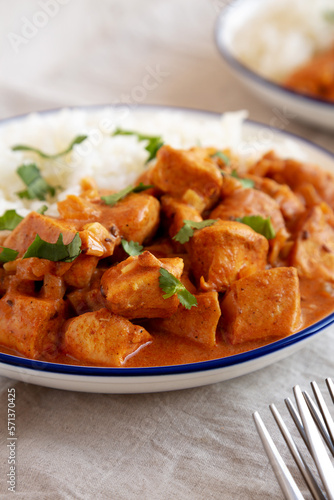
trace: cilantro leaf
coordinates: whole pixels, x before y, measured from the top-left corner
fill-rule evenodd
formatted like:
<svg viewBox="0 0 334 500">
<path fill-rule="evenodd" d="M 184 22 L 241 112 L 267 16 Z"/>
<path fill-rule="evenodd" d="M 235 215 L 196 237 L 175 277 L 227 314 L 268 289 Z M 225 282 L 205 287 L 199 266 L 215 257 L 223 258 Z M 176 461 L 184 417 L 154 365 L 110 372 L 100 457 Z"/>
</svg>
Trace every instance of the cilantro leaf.
<svg viewBox="0 0 334 500">
<path fill-rule="evenodd" d="M 229 165 L 230 163 L 230 158 L 224 153 L 220 151 L 218 151 L 212 155 L 211 156 L 212 158 L 217 157 L 221 159 L 225 164 L 225 165 Z"/>
<path fill-rule="evenodd" d="M 187 220 L 183 220 L 184 224 L 183 226 L 173 238 L 176 241 L 182 244 L 188 242 L 191 237 L 192 237 L 194 233 L 194 229 L 201 229 L 205 227 L 208 227 L 214 224 L 214 223 L 218 221 L 214 219 L 209 219 L 202 221 L 198 222 Z"/>
<path fill-rule="evenodd" d="M 126 239 L 122 238 L 121 243 L 123 248 L 128 255 L 133 256 L 139 255 L 141 254 L 143 250 L 143 246 L 141 245 L 137 242 L 131 241 L 127 241 Z"/>
<path fill-rule="evenodd" d="M 48 154 L 36 148 L 25 145 L 20 144 L 12 147 L 12 151 L 28 151 L 33 152 L 37 154 L 41 157 L 45 159 L 55 159 L 68 153 L 73 149 L 74 145 L 82 143 L 88 136 L 86 135 L 80 135 L 74 138 L 74 139 L 65 150 L 55 154 Z"/>
<path fill-rule="evenodd" d="M 17 214 L 15 210 L 7 210 L 0 218 L 0 230 L 11 230 L 15 229 L 18 224 L 23 220 L 23 219 L 24 218 Z"/>
<path fill-rule="evenodd" d="M 146 135 L 136 132 L 132 131 L 124 130 L 117 128 L 113 134 L 113 136 L 122 135 L 133 135 L 137 137 L 138 141 L 149 141 L 145 149 L 149 154 L 148 162 L 154 158 L 155 158 L 158 151 L 163 145 L 162 137 L 158 136 L 154 136 Z"/>
<path fill-rule="evenodd" d="M 271 222 L 270 217 L 265 219 L 261 216 L 257 215 L 253 215 L 249 216 L 245 216 L 241 218 L 236 218 L 236 221 L 246 224 L 258 233 L 264 236 L 269 240 L 274 238 L 276 234 Z"/>
<path fill-rule="evenodd" d="M 254 186 L 254 181 L 250 179 L 244 178 L 240 178 L 235 169 L 234 169 L 231 174 L 231 176 L 235 178 L 241 183 L 244 188 L 253 188 Z"/>
<path fill-rule="evenodd" d="M 145 190 L 150 189 L 154 187 L 154 185 L 146 185 L 141 182 L 133 188 L 132 192 L 137 193 L 141 192 Z"/>
<path fill-rule="evenodd" d="M 35 164 L 24 164 L 17 168 L 17 173 L 26 185 L 27 189 L 23 191 L 17 193 L 20 198 L 35 199 L 39 200 L 44 201 L 47 194 L 54 196 L 55 194 L 55 188 L 49 185 L 43 178 L 40 173 L 40 171 Z"/>
<path fill-rule="evenodd" d="M 42 259 L 46 259 L 55 262 L 71 262 L 80 255 L 81 251 L 80 249 L 82 243 L 78 232 L 68 245 L 63 244 L 63 236 L 60 232 L 57 242 L 53 244 L 45 241 L 36 235 L 35 239 L 22 257 L 23 259 L 32 257 L 36 257 Z"/>
<path fill-rule="evenodd" d="M 106 196 L 102 196 L 101 198 L 106 204 L 110 206 L 114 206 L 117 202 L 126 197 L 128 194 L 133 193 L 138 193 L 140 192 L 151 188 L 155 186 L 151 185 L 144 185 L 141 181 L 137 186 L 133 186 L 131 185 L 127 187 L 116 193 Z"/>
<path fill-rule="evenodd" d="M 15 260 L 19 253 L 19 252 L 9 248 L 4 247 L 0 247 L 2 250 L 0 254 L 0 262 L 3 263 L 9 262 Z"/>
<path fill-rule="evenodd" d="M 38 213 L 42 215 L 44 215 L 44 214 L 48 209 L 49 207 L 48 206 L 44 204 L 45 205 L 43 205 L 37 210 L 37 214 Z"/>
<path fill-rule="evenodd" d="M 180 302 L 185 308 L 189 310 L 192 306 L 197 306 L 197 300 L 195 296 L 191 294 L 179 280 L 172 274 L 164 268 L 160 268 L 159 286 L 165 293 L 162 298 L 166 299 L 169 298 L 175 294 L 176 294 Z"/>
</svg>

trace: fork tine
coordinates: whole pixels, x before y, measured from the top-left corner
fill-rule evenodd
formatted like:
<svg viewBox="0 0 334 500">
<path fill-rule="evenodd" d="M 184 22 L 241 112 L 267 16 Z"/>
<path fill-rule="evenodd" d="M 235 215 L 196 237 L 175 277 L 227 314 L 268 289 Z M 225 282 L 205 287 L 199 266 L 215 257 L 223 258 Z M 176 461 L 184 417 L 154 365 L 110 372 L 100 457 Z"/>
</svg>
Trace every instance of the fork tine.
<svg viewBox="0 0 334 500">
<path fill-rule="evenodd" d="M 332 398 L 333 404 L 334 402 L 334 385 L 332 380 L 330 379 L 332 378 L 327 378 L 326 381 L 327 386 L 329 391 Z"/>
<path fill-rule="evenodd" d="M 288 409 L 293 420 L 309 451 L 312 454 L 310 446 L 300 417 L 295 408 L 290 398 L 287 398 L 284 400 Z"/>
<path fill-rule="evenodd" d="M 286 500 L 305 500 L 279 453 L 262 420 L 258 412 L 254 412 L 253 416 L 255 423 L 258 432 L 265 450 L 278 481 Z"/>
<path fill-rule="evenodd" d="M 330 435 L 328 434 L 326 426 L 321 413 L 309 395 L 306 391 L 303 391 L 303 394 L 310 411 L 311 414 L 329 449 L 333 455 L 334 457 L 334 447 L 331 440 Z"/>
<path fill-rule="evenodd" d="M 322 414 L 325 423 L 329 434 L 330 449 L 334 457 L 334 423 L 330 413 L 320 390 L 316 382 L 311 382 L 311 386 Z"/>
<path fill-rule="evenodd" d="M 315 500 L 327 500 L 320 488 L 317 482 L 305 461 L 294 441 L 279 412 L 274 404 L 269 406 L 284 438 L 295 461 L 307 484 Z"/>
<path fill-rule="evenodd" d="M 293 388 L 298 407 L 307 437 L 312 451 L 312 455 L 316 464 L 318 471 L 323 483 L 329 499 L 334 500 L 334 468 L 332 465 L 318 430 L 311 415 L 301 390 L 298 385 Z"/>
</svg>

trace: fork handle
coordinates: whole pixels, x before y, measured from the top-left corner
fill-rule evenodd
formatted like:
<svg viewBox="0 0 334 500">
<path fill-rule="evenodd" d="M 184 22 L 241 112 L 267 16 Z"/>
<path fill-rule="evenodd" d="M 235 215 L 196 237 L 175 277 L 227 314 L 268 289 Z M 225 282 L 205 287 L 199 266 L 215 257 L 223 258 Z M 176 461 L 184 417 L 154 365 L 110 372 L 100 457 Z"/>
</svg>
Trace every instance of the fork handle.
<svg viewBox="0 0 334 500">
<path fill-rule="evenodd" d="M 254 412 L 253 416 L 257 430 L 268 458 L 273 469 L 286 500 L 305 500 L 294 480 L 291 474 L 286 466 L 275 445 L 258 412 Z"/>
</svg>

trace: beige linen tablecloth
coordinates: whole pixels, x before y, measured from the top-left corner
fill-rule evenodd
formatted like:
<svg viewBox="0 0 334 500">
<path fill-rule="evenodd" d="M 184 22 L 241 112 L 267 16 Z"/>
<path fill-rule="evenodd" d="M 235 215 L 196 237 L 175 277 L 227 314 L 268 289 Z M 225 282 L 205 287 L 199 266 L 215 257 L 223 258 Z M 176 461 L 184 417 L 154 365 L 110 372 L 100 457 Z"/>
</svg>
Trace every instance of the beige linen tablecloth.
<svg viewBox="0 0 334 500">
<path fill-rule="evenodd" d="M 317 380 L 323 388 L 325 376 L 333 376 L 333 351 L 334 329 L 317 337 L 299 352 L 269 367 L 242 377 L 210 386 L 174 392 L 140 395 L 104 395 L 69 392 L 40 387 L 0 377 L 1 398 L 0 499 L 12 498 L 14 494 L 8 491 L 7 388 L 16 388 L 16 497 L 23 500 L 52 499 L 179 500 L 234 499 L 279 500 L 282 496 L 254 427 L 251 412 L 259 410 L 286 457 L 285 447 L 268 409 L 268 404 L 274 402 L 286 416 L 283 399 L 292 395 L 292 386 L 298 383 L 305 389 L 311 380 Z M 297 124 L 286 118 L 285 110 L 271 108 L 256 99 L 237 83 L 220 58 L 214 44 L 213 33 L 216 16 L 226 2 L 219 0 L 97 0 L 19 0 L 0 4 L 1 51 L 0 56 L 0 119 L 31 111 L 63 106 L 121 102 L 150 103 L 198 108 L 220 112 L 248 108 L 251 118 L 296 133 L 334 152 L 333 135 Z M 145 75 L 155 72 L 157 85 L 145 86 Z"/>
</svg>

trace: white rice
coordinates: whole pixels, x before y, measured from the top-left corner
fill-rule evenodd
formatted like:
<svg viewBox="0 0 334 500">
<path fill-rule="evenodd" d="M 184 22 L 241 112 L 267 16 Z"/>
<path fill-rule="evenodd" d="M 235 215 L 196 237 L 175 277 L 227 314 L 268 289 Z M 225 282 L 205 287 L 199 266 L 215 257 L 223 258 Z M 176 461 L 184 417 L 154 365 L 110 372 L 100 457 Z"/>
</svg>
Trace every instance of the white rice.
<svg viewBox="0 0 334 500">
<path fill-rule="evenodd" d="M 57 112 L 43 114 L 33 114 L 21 119 L 5 122 L 0 129 L 0 170 L 1 174 L 0 195 L 0 216 L 8 209 L 15 208 L 20 215 L 24 216 L 32 210 L 37 210 L 45 203 L 41 201 L 20 199 L 16 193 L 26 188 L 16 171 L 21 164 L 35 162 L 44 178 L 51 186 L 62 186 L 55 199 L 47 199 L 48 215 L 57 215 L 56 200 L 63 199 L 69 194 L 80 194 L 80 180 L 85 177 L 93 177 L 100 188 L 118 191 L 130 184 L 147 168 L 148 153 L 145 149 L 146 143 L 133 136 L 112 136 L 112 132 L 118 127 L 150 135 L 161 135 L 164 142 L 176 148 L 188 148 L 196 145 L 229 148 L 235 153 L 244 157 L 256 157 L 271 148 L 270 141 L 265 141 L 263 135 L 256 132 L 249 139 L 248 146 L 243 137 L 243 122 L 247 115 L 245 111 L 224 114 L 221 119 L 204 114 L 169 110 L 129 112 L 127 108 L 105 108 L 93 111 L 65 109 Z M 73 152 L 56 160 L 43 160 L 33 152 L 11 151 L 12 146 L 22 144 L 37 148 L 48 154 L 53 154 L 65 150 L 75 137 L 83 134 L 89 135 L 87 140 L 74 147 Z M 280 147 L 280 154 L 286 153 L 303 159 L 300 149 L 290 140 L 284 139 Z"/>
<path fill-rule="evenodd" d="M 326 21 L 326 13 L 334 12 L 334 0 L 267 0 L 258 3 L 258 7 L 244 22 L 242 28 L 236 34 L 233 41 L 233 50 L 236 57 L 248 67 L 266 78 L 279 82 L 286 78 L 294 69 L 310 60 L 314 54 L 330 47 L 334 42 L 334 22 Z"/>
</svg>

